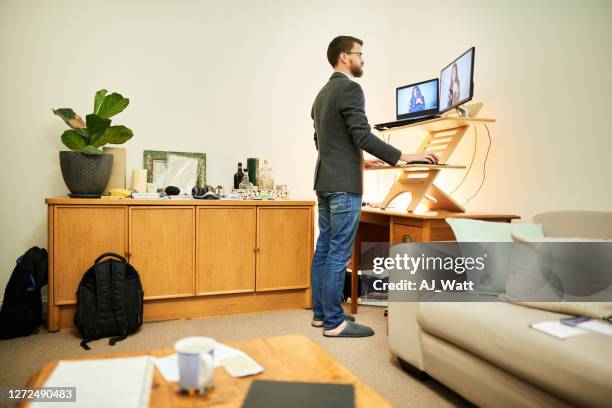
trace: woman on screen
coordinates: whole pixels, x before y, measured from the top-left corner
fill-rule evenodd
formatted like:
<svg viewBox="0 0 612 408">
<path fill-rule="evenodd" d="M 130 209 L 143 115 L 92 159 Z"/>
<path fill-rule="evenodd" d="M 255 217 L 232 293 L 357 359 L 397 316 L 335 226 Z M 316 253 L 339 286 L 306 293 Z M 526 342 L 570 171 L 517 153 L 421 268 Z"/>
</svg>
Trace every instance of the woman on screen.
<svg viewBox="0 0 612 408">
<path fill-rule="evenodd" d="M 451 70 L 451 81 L 449 89 L 448 99 L 447 103 L 447 107 L 453 106 L 459 102 L 460 83 L 458 75 L 457 63 L 454 63 Z"/>
<path fill-rule="evenodd" d="M 419 86 L 418 85 L 413 88 L 412 95 L 410 101 L 409 112 L 412 112 L 423 111 L 425 106 L 424 98 L 421 93 Z"/>
</svg>

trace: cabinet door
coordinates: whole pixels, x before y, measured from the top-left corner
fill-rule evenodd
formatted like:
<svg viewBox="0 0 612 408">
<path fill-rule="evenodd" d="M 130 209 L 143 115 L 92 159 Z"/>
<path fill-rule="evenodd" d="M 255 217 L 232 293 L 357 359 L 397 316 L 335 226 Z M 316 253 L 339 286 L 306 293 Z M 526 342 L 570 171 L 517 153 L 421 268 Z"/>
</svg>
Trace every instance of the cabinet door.
<svg viewBox="0 0 612 408">
<path fill-rule="evenodd" d="M 139 273 L 143 288 L 145 299 L 189 296 L 194 294 L 194 284 L 195 264 L 194 260 L 195 242 L 195 219 L 193 207 L 166 207 L 130 207 L 130 222 L 129 242 L 130 262 Z"/>
<path fill-rule="evenodd" d="M 84 273 L 91 267 L 98 256 L 106 252 L 114 252 L 120 255 L 125 255 L 127 251 L 127 211 L 126 207 L 115 206 L 111 207 L 98 207 L 56 206 L 54 215 L 53 248 L 53 277 L 54 305 L 75 304 L 78 285 Z"/>
<path fill-rule="evenodd" d="M 234 208 L 198 208 L 197 244 L 198 294 L 213 294 L 251 292 L 255 290 L 256 213 L 254 207 Z"/>
<path fill-rule="evenodd" d="M 256 278 L 257 283 L 256 288 L 260 291 L 300 288 L 308 288 L 310 283 L 310 266 L 313 253 L 312 248 L 312 221 L 310 208 L 282 208 L 266 207 L 258 209 L 258 258 Z"/>
</svg>

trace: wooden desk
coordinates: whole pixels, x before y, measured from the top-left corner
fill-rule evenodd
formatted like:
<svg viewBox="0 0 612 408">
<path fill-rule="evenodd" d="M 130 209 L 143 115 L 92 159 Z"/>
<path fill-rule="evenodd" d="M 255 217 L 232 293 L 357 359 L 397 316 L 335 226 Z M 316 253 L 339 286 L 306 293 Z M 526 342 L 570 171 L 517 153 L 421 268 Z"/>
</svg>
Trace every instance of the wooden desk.
<svg viewBox="0 0 612 408">
<path fill-rule="evenodd" d="M 520 219 L 518 215 L 504 214 L 475 213 L 439 212 L 415 213 L 398 210 L 391 210 L 363 207 L 355 243 L 351 268 L 351 313 L 357 313 L 357 302 L 353 300 L 358 298 L 358 272 L 361 259 L 361 242 L 387 242 L 391 243 L 412 242 L 447 241 L 452 241 L 456 240 L 451 228 L 446 222 L 445 218 L 466 218 L 497 222 L 510 222 L 514 219 Z"/>
<path fill-rule="evenodd" d="M 262 373 L 252 376 L 240 378 L 231 377 L 221 366 L 213 374 L 215 386 L 207 395 L 189 396 L 179 394 L 177 383 L 167 381 L 155 367 L 149 407 L 240 407 L 253 380 L 266 380 L 308 382 L 354 384 L 356 407 L 392 407 L 389 403 L 342 365 L 323 349 L 311 340 L 303 336 L 282 336 L 276 337 L 229 343 L 229 345 L 244 351 L 265 369 Z M 58 362 L 54 361 L 45 365 L 40 372 L 34 375 L 28 383 L 27 388 L 42 387 Z M 128 353 L 105 356 L 94 356 L 79 359 L 111 358 L 150 355 L 157 357 L 173 354 L 174 350 L 170 348 L 140 353 Z"/>
</svg>

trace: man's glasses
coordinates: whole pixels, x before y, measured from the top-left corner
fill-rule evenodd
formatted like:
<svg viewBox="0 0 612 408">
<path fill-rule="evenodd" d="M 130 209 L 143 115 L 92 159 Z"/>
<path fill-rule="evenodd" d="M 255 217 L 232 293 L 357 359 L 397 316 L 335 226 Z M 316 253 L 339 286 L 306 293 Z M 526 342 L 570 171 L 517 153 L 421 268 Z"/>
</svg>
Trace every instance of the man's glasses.
<svg viewBox="0 0 612 408">
<path fill-rule="evenodd" d="M 363 53 L 361 52 L 346 52 L 346 54 L 352 54 L 357 55 L 361 58 L 363 55 Z"/>
</svg>

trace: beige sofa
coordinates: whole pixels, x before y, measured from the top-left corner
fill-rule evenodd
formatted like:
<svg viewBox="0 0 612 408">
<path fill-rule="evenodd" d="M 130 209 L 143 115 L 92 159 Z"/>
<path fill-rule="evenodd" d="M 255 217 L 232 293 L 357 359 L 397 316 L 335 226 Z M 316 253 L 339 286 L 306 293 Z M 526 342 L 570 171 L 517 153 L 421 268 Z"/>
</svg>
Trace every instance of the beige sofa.
<svg viewBox="0 0 612 408">
<path fill-rule="evenodd" d="M 486 407 L 612 406 L 612 338 L 596 334 L 585 334 L 560 340 L 529 328 L 532 323 L 558 319 L 566 315 L 499 302 L 481 303 L 398 303 L 390 302 L 388 311 L 390 348 L 406 370 L 423 378 L 429 375 L 458 393 L 474 404 Z M 612 213 L 596 212 L 554 212 L 535 216 L 534 222 L 543 224 L 545 236 L 612 239 Z"/>
</svg>

